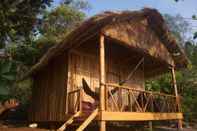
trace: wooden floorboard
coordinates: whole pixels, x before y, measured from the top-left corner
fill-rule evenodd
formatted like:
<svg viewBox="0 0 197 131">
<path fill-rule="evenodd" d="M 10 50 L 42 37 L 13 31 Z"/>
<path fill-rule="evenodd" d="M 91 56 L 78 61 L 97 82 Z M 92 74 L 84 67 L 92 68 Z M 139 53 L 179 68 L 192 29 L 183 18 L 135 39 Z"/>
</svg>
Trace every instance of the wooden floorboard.
<svg viewBox="0 0 197 131">
<path fill-rule="evenodd" d="M 137 112 L 109 112 L 105 111 L 101 113 L 98 113 L 98 115 L 95 120 L 101 120 L 101 117 L 103 120 L 110 121 L 142 121 L 159 120 L 170 120 L 183 119 L 183 114 L 181 113 L 157 113 L 143 112 L 145 113 Z M 84 114 L 82 113 L 79 120 L 77 121 L 81 121 L 83 122 L 89 115 Z M 68 119 L 70 115 L 67 115 L 66 120 Z"/>
</svg>

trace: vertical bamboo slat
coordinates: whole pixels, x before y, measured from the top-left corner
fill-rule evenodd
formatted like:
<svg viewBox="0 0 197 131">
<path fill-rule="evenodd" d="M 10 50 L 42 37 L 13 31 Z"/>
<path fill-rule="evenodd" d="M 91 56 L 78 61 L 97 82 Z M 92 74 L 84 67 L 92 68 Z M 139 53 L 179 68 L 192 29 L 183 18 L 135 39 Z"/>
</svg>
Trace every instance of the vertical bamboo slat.
<svg viewBox="0 0 197 131">
<path fill-rule="evenodd" d="M 32 89 L 32 102 L 31 111 L 29 116 L 29 120 L 32 121 L 40 122 L 47 121 L 63 121 L 65 117 L 66 107 L 65 108 L 66 102 L 66 88 L 65 81 L 67 81 L 67 74 L 68 70 L 67 68 L 68 62 L 67 53 L 65 53 L 65 54 L 54 60 L 47 66 L 34 76 L 34 86 Z"/>
</svg>

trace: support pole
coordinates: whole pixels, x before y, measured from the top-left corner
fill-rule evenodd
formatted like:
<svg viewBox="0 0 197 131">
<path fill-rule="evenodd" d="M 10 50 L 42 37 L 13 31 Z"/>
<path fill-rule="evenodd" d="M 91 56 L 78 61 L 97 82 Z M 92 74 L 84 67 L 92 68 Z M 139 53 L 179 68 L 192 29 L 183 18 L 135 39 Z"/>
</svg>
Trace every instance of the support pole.
<svg viewBox="0 0 197 131">
<path fill-rule="evenodd" d="M 152 121 L 149 121 L 148 123 L 149 127 L 149 131 L 153 131 L 153 125 Z"/>
<path fill-rule="evenodd" d="M 79 94 L 80 92 L 79 97 L 80 104 L 79 107 L 79 111 L 82 112 L 82 106 L 83 96 L 82 89 L 80 87 L 80 91 Z"/>
<path fill-rule="evenodd" d="M 153 94 L 151 92 L 151 112 L 154 112 L 153 97 Z M 149 121 L 148 123 L 149 127 L 149 131 L 153 131 L 153 121 Z"/>
<path fill-rule="evenodd" d="M 175 93 L 176 99 L 176 103 L 178 110 L 178 112 L 181 112 L 180 102 L 178 92 L 176 79 L 175 70 L 173 66 L 171 69 L 172 75 L 172 79 Z M 182 121 L 180 118 L 178 121 L 178 130 L 182 130 L 183 129 L 182 125 Z"/>
<path fill-rule="evenodd" d="M 101 34 L 100 37 L 100 112 L 102 117 L 102 111 L 105 111 L 105 85 L 106 81 L 105 62 L 105 48 L 104 39 L 104 35 Z M 100 131 L 106 131 L 106 121 L 103 121 L 101 116 L 100 129 Z"/>
</svg>

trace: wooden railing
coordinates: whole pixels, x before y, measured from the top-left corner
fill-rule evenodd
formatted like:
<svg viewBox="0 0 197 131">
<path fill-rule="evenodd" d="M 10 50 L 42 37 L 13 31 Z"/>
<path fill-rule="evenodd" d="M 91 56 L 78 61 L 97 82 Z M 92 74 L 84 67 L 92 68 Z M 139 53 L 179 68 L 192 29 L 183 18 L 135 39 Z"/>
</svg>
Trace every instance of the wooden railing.
<svg viewBox="0 0 197 131">
<path fill-rule="evenodd" d="M 128 112 L 178 112 L 176 101 L 176 96 L 162 93 L 158 92 L 147 91 L 140 89 L 133 88 L 125 86 L 121 86 L 116 84 L 111 84 L 107 83 L 105 87 L 106 91 L 106 110 L 109 111 Z M 113 88 L 118 88 L 118 91 L 114 94 L 112 94 L 111 90 L 115 89 Z"/>
<path fill-rule="evenodd" d="M 125 112 L 166 112 L 164 113 L 171 112 L 179 112 L 177 102 L 176 96 L 168 94 L 166 94 L 158 92 L 147 91 L 126 86 L 121 86 L 117 84 L 114 84 L 109 83 L 105 84 L 106 95 L 106 99 L 105 103 L 106 107 L 106 111 Z M 82 88 L 81 88 L 68 92 L 67 97 L 67 113 L 72 114 L 73 114 L 79 111 L 82 111 L 82 99 L 83 101 L 82 94 Z M 112 90 L 116 88 L 118 88 L 116 92 L 116 93 L 113 94 Z"/>
<path fill-rule="evenodd" d="M 67 97 L 67 113 L 73 114 L 74 113 L 79 112 L 77 111 L 82 111 L 82 89 L 81 88 L 68 92 Z"/>
</svg>

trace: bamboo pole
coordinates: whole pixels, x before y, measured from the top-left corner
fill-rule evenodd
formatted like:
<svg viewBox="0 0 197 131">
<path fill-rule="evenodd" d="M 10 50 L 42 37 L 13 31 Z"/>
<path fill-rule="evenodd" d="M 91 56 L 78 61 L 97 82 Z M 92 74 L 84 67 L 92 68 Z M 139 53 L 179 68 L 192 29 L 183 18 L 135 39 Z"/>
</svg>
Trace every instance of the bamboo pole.
<svg viewBox="0 0 197 131">
<path fill-rule="evenodd" d="M 151 103 L 151 112 L 154 112 L 153 97 L 153 94 L 151 92 L 151 100 L 152 98 Z M 149 121 L 148 123 L 149 127 L 149 131 L 153 131 L 153 121 Z"/>
<path fill-rule="evenodd" d="M 172 76 L 172 80 L 174 88 L 176 99 L 176 103 L 178 110 L 178 112 L 181 112 L 181 110 L 179 98 L 177 86 L 176 78 L 174 66 L 173 68 L 172 66 L 171 70 Z M 182 130 L 183 129 L 182 125 L 182 121 L 180 118 L 178 121 L 178 130 Z"/>
<path fill-rule="evenodd" d="M 153 125 L 152 121 L 149 121 L 148 123 L 149 127 L 149 131 L 153 131 Z"/>
<path fill-rule="evenodd" d="M 80 100 L 79 111 L 82 112 L 82 106 L 83 102 L 82 104 L 83 99 L 83 95 L 82 90 L 81 88 L 79 94 L 80 92 L 80 96 L 78 97 L 80 97 L 79 102 Z"/>
<path fill-rule="evenodd" d="M 106 81 L 105 62 L 105 50 L 104 39 L 104 35 L 101 34 L 100 37 L 100 113 L 102 114 L 103 111 L 105 111 L 105 85 Z M 103 121 L 101 116 L 100 129 L 100 131 L 106 131 L 106 121 Z"/>
</svg>

